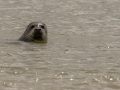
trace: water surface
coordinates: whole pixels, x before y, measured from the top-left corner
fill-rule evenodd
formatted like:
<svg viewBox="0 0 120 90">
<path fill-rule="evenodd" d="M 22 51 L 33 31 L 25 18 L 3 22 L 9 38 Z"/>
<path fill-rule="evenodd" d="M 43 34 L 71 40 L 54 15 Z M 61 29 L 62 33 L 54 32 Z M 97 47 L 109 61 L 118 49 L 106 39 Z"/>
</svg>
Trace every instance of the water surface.
<svg viewBox="0 0 120 90">
<path fill-rule="evenodd" d="M 5 0 L 1 0 L 0 3 L 0 43 L 0 90 L 119 90 L 120 88 L 120 65 L 119 67 L 120 62 L 119 57 L 120 59 L 120 37 L 119 32 L 120 26 L 120 1 L 118 0 L 110 1 L 112 0 L 67 0 L 63 1 L 59 0 L 25 0 L 27 1 L 21 0 L 11 0 L 7 1 Z M 17 39 L 21 36 L 25 29 L 28 24 L 33 21 L 43 21 L 47 25 L 48 31 L 48 44 L 33 43 L 31 42 L 29 43 L 17 41 Z"/>
</svg>

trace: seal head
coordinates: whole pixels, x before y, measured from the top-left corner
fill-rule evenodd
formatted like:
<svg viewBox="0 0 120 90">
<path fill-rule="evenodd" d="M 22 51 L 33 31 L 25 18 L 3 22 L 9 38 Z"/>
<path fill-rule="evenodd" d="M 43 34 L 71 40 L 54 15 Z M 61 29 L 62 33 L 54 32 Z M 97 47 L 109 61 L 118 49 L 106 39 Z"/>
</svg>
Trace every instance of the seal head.
<svg viewBox="0 0 120 90">
<path fill-rule="evenodd" d="M 19 41 L 32 42 L 40 42 L 47 43 L 47 28 L 45 24 L 41 22 L 31 22 L 27 27 L 25 31 L 22 36 L 18 39 Z"/>
</svg>

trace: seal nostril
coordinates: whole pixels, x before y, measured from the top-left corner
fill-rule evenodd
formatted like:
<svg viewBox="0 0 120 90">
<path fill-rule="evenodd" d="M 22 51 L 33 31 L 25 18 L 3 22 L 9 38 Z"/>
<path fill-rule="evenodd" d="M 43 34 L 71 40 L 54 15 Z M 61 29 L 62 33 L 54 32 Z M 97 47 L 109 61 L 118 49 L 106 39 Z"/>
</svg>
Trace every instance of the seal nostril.
<svg viewBox="0 0 120 90">
<path fill-rule="evenodd" d="M 41 29 L 34 29 L 37 31 L 41 31 Z"/>
</svg>

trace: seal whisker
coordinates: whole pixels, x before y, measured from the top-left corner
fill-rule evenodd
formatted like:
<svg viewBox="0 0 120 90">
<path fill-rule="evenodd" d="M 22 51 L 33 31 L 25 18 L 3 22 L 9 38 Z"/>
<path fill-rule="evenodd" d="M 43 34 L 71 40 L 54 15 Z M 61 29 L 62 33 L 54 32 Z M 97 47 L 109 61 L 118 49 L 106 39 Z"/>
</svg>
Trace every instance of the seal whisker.
<svg viewBox="0 0 120 90">
<path fill-rule="evenodd" d="M 43 37 L 45 44 L 47 41 L 47 37 L 44 35 L 41 36 Z"/>
</svg>

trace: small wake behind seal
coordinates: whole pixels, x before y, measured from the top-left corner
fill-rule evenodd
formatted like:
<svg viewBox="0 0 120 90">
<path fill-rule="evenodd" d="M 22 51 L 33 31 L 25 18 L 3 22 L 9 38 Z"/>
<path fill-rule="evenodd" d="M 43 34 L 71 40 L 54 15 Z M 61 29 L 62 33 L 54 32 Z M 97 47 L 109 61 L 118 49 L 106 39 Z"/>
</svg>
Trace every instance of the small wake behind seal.
<svg viewBox="0 0 120 90">
<path fill-rule="evenodd" d="M 22 36 L 18 39 L 19 41 L 32 42 L 40 42 L 47 43 L 47 28 L 45 24 L 41 22 L 31 22 L 27 27 L 25 31 Z"/>
</svg>

